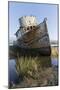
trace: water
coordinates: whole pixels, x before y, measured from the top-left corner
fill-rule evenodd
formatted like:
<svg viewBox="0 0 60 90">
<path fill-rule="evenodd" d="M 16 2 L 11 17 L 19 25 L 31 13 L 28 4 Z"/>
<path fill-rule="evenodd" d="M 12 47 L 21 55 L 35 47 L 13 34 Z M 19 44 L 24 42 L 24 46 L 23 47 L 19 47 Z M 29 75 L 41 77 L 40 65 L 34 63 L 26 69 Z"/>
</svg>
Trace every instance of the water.
<svg viewBox="0 0 60 90">
<path fill-rule="evenodd" d="M 58 58 L 51 58 L 51 64 L 54 65 L 58 66 Z"/>
<path fill-rule="evenodd" d="M 16 70 L 16 63 L 14 59 L 10 59 L 12 60 L 9 60 L 8 64 L 9 62 L 9 71 L 8 69 L 9 73 L 9 85 L 11 83 L 15 85 L 19 83 L 19 78 L 18 74 Z M 45 61 L 43 57 L 43 60 L 41 60 L 41 64 L 43 64 L 40 66 L 47 66 L 47 65 L 52 67 L 50 68 L 54 67 L 54 68 L 58 66 L 58 58 L 53 58 L 52 56 L 51 60 L 49 60 Z M 46 62 L 46 63 L 45 64 L 45 62 Z"/>
<path fill-rule="evenodd" d="M 18 73 L 17 75 L 15 64 L 16 66 L 15 60 L 13 59 L 11 60 L 9 60 L 8 64 L 9 62 L 9 70 L 8 68 L 9 76 L 9 83 L 12 83 L 17 84 L 19 80 L 18 81 L 19 77 L 18 79 Z"/>
</svg>

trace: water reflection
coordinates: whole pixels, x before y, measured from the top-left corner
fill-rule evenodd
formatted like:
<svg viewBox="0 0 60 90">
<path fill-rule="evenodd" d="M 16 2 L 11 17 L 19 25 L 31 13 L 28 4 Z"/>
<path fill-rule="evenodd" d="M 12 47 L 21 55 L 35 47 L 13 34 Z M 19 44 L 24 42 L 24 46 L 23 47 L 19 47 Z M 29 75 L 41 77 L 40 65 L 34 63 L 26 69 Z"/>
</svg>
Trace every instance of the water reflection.
<svg viewBox="0 0 60 90">
<path fill-rule="evenodd" d="M 31 77 L 29 82 L 29 80 L 25 81 L 27 79 L 25 79 L 20 82 L 20 79 L 18 78 L 20 78 L 16 70 L 16 64 L 15 60 L 9 60 L 9 84 L 11 89 L 11 84 L 15 87 L 25 87 L 38 86 L 45 86 L 58 85 L 58 67 L 57 69 L 58 63 L 58 59 L 57 58 L 45 57 L 47 56 L 43 57 L 39 57 L 38 59 L 39 67 L 39 71 L 38 69 L 39 73 L 38 71 L 37 74 L 35 72 L 36 77 L 38 73 L 38 79 L 36 80 L 32 80 L 32 79 Z M 30 82 L 32 83 L 29 83 Z"/>
<path fill-rule="evenodd" d="M 9 67 L 8 71 L 9 75 L 9 82 L 10 86 L 12 84 L 17 84 L 19 82 L 18 78 L 19 80 L 18 75 L 16 71 L 16 68 L 15 67 L 16 63 L 14 59 L 11 60 L 7 63 L 9 63 Z"/>
<path fill-rule="evenodd" d="M 58 58 L 53 58 L 52 56 L 51 60 L 51 64 L 54 65 L 56 65 L 57 67 L 58 63 Z"/>
</svg>

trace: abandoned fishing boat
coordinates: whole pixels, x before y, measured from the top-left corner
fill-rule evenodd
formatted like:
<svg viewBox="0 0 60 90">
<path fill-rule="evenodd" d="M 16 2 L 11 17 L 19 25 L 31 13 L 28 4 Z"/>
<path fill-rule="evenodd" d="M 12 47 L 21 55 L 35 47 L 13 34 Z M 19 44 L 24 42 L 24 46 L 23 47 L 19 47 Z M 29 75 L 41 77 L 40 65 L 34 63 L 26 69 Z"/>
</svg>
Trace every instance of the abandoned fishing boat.
<svg viewBox="0 0 60 90">
<path fill-rule="evenodd" d="M 21 52 L 21 53 L 26 54 L 38 55 L 36 54 L 40 55 L 50 55 L 51 54 L 51 50 L 49 38 L 48 31 L 47 27 L 46 18 L 43 20 L 44 21 L 39 24 L 35 16 L 24 16 L 20 18 L 19 17 L 19 22 L 20 26 L 16 33 L 15 33 L 17 40 L 16 41 L 16 45 L 20 48 Z"/>
</svg>

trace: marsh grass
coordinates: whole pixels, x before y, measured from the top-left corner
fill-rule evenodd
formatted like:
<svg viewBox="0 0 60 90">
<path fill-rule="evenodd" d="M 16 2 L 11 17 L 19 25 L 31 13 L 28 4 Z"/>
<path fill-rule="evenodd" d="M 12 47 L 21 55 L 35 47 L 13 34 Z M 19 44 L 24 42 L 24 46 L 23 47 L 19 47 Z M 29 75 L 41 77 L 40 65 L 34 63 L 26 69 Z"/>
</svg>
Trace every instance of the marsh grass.
<svg viewBox="0 0 60 90">
<path fill-rule="evenodd" d="M 58 47 L 54 46 L 52 47 L 51 48 L 51 56 L 53 57 L 57 57 L 58 59 L 59 53 L 59 49 L 58 51 L 59 47 L 57 46 Z"/>
<path fill-rule="evenodd" d="M 17 60 L 16 61 L 16 67 L 18 74 L 23 74 L 21 75 L 28 76 L 26 75 L 34 76 L 32 75 L 34 71 L 35 73 L 38 69 L 37 70 L 38 66 L 38 62 L 37 60 L 38 58 L 36 56 L 35 58 L 33 57 L 34 58 L 30 57 L 25 56 L 27 57 L 21 57 Z"/>
<path fill-rule="evenodd" d="M 19 57 L 16 61 L 16 69 L 18 74 L 23 76 L 23 77 L 27 76 L 25 77 L 32 77 L 34 79 L 38 79 L 39 77 L 39 72 L 41 72 L 43 68 L 43 70 L 46 68 L 51 66 L 51 61 L 50 57 L 43 57 L 45 58 L 41 57 L 30 57 L 32 56 L 28 57 L 26 56 L 24 57 L 23 56 Z"/>
<path fill-rule="evenodd" d="M 39 86 L 53 86 L 58 84 L 58 78 L 57 71 L 52 68 L 51 65 L 51 58 L 47 56 L 46 58 L 46 56 L 44 57 L 39 56 L 41 57 L 34 57 L 28 56 L 30 57 L 24 56 L 20 56 L 22 57 L 18 57 L 18 59 L 16 61 L 16 68 L 18 75 L 19 75 L 23 76 L 23 81 L 17 86 L 20 87 L 24 87 Z"/>
</svg>

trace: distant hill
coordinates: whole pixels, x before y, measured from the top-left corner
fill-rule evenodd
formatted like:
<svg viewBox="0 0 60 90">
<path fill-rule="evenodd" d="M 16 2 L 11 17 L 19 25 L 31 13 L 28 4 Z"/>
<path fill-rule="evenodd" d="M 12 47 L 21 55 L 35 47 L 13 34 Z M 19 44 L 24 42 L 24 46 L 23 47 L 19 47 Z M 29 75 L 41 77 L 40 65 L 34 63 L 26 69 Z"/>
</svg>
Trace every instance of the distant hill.
<svg viewBox="0 0 60 90">
<path fill-rule="evenodd" d="M 59 44 L 57 40 L 51 40 L 50 42 L 51 46 L 58 46 L 58 44 Z"/>
<path fill-rule="evenodd" d="M 58 44 L 58 41 L 54 40 L 50 41 L 51 44 Z"/>
</svg>

